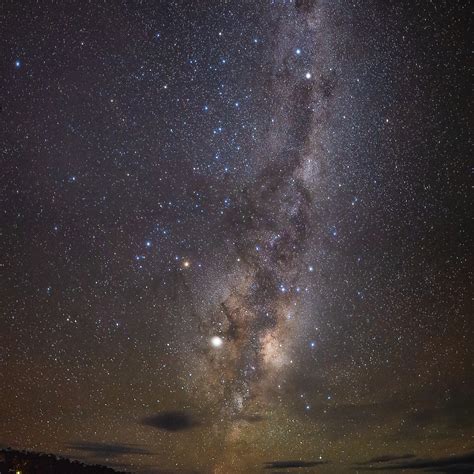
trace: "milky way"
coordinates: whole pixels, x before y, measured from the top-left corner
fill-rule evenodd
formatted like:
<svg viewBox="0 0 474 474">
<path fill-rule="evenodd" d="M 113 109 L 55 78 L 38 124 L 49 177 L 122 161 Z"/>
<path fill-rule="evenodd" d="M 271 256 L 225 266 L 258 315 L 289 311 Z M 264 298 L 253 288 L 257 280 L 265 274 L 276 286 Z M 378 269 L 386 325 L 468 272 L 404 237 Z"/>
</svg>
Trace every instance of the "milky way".
<svg viewBox="0 0 474 474">
<path fill-rule="evenodd" d="M 266 410 L 265 393 L 269 380 L 274 381 L 279 372 L 290 365 L 289 347 L 296 337 L 293 326 L 307 315 L 299 303 L 301 292 L 305 291 L 303 279 L 308 270 L 305 263 L 312 230 L 319 226 L 313 188 L 321 183 L 318 171 L 324 159 L 323 152 L 319 144 L 321 131 L 326 125 L 337 80 L 331 65 L 331 52 L 320 48 L 318 60 L 307 64 L 307 72 L 296 74 L 290 69 L 294 51 L 289 51 L 277 40 L 276 50 L 286 50 L 283 56 L 274 58 L 272 79 L 270 83 L 274 104 L 273 122 L 284 123 L 284 133 L 269 133 L 260 151 L 263 168 L 239 194 L 237 204 L 227 217 L 231 239 L 227 251 L 236 256 L 236 268 L 230 271 L 234 275 L 217 306 L 211 327 L 219 327 L 219 334 L 227 343 L 217 354 L 209 353 L 211 366 L 204 369 L 212 374 L 217 374 L 226 399 L 223 409 L 224 416 L 241 419 L 251 415 L 246 410 Z M 325 9 L 315 9 L 296 10 L 293 26 L 300 37 L 311 36 L 318 46 L 325 33 Z M 282 24 L 274 33 L 287 44 L 289 35 L 296 35 Z"/>
</svg>

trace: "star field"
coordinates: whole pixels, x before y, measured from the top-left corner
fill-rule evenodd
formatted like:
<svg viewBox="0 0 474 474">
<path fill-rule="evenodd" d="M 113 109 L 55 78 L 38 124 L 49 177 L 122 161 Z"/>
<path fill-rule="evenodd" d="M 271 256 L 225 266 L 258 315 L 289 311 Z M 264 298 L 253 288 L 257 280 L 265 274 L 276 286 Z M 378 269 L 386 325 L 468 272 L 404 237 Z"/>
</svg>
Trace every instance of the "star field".
<svg viewBox="0 0 474 474">
<path fill-rule="evenodd" d="M 462 2 L 289 1 L 182 1 L 146 2 L 4 3 L 1 8 L 2 228 L 0 366 L 0 445 L 42 451 L 135 472 L 257 473 L 262 472 L 338 472 L 411 469 L 415 472 L 470 472 L 474 469 L 472 307 L 470 264 L 468 5 Z"/>
</svg>

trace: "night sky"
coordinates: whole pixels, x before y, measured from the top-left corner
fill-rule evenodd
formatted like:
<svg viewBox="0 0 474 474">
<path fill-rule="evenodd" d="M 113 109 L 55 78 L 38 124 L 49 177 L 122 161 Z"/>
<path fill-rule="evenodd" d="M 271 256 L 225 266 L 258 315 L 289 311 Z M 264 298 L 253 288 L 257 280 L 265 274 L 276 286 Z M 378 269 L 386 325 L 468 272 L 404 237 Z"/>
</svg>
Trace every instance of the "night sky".
<svg viewBox="0 0 474 474">
<path fill-rule="evenodd" d="M 474 468 L 474 357 L 470 265 L 470 159 L 469 4 L 458 1 L 243 0 L 42 2 L 18 1 L 1 2 L 1 216 L 0 445 L 47 452 L 142 473 L 362 472 L 369 469 L 415 472 L 472 472 Z"/>
</svg>

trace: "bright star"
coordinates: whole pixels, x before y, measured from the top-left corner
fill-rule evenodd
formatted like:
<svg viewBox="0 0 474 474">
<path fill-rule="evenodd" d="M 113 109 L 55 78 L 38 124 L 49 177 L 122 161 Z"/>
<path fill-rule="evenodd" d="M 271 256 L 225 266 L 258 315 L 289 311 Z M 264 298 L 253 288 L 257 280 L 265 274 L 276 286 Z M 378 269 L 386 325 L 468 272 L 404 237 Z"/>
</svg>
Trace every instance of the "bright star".
<svg viewBox="0 0 474 474">
<path fill-rule="evenodd" d="M 213 336 L 211 339 L 211 344 L 214 348 L 218 348 L 222 346 L 223 344 L 223 339 L 218 336 Z"/>
</svg>

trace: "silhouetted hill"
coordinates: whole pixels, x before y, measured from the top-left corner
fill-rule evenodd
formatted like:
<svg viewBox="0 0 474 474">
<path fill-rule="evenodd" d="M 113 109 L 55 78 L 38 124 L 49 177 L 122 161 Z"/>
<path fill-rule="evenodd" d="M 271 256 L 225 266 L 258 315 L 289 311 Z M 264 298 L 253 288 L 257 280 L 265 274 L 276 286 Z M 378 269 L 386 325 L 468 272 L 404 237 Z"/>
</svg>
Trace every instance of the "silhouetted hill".
<svg viewBox="0 0 474 474">
<path fill-rule="evenodd" d="M 74 461 L 51 454 L 12 450 L 12 449 L 0 449 L 0 474 L 14 473 L 21 474 L 130 474 L 124 471 L 117 471 L 109 467 L 98 465 L 88 465 L 78 461 Z"/>
</svg>

